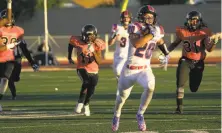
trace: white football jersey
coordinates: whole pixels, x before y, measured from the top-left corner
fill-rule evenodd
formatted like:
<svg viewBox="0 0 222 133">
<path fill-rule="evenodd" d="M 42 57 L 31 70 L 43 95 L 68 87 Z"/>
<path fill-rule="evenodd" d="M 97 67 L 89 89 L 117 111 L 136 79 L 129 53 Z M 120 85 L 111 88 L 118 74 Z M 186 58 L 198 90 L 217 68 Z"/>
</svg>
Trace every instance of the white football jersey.
<svg viewBox="0 0 222 133">
<path fill-rule="evenodd" d="M 157 25 L 153 27 L 149 27 L 153 35 L 154 33 L 154 38 L 148 42 L 147 43 L 143 48 L 135 48 L 131 42 L 129 42 L 129 50 L 128 57 L 126 63 L 127 65 L 131 65 L 140 66 L 150 65 L 150 60 L 152 56 L 152 52 L 153 52 L 156 46 L 157 41 L 163 37 L 164 37 L 164 31 L 162 26 Z M 141 35 L 141 31 L 147 27 L 141 25 L 140 23 L 136 22 L 134 23 L 129 25 L 128 31 L 130 35 L 130 33 L 135 33 L 139 35 L 139 36 Z"/>
<path fill-rule="evenodd" d="M 115 45 L 116 43 L 116 50 L 115 48 L 114 58 L 124 58 L 126 59 L 128 54 L 129 42 L 129 38 L 128 29 L 125 29 L 122 25 L 118 24 L 114 24 L 112 27 L 112 33 L 116 32 L 119 37 L 117 37 L 116 41 Z"/>
</svg>

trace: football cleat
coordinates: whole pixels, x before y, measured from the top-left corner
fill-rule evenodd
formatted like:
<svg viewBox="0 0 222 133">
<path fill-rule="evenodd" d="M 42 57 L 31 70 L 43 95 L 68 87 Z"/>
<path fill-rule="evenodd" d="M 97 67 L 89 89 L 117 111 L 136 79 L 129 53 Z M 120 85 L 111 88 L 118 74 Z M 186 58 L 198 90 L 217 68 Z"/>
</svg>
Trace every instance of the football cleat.
<svg viewBox="0 0 222 133">
<path fill-rule="evenodd" d="M 16 100 L 16 97 L 12 96 L 12 100 Z"/>
<path fill-rule="evenodd" d="M 181 105 L 177 107 L 175 113 L 176 114 L 183 114 L 183 106 Z"/>
<path fill-rule="evenodd" d="M 115 116 L 113 117 L 112 126 L 112 131 L 117 131 L 119 127 L 119 122 L 120 118 Z"/>
<path fill-rule="evenodd" d="M 84 103 L 78 103 L 76 106 L 75 110 L 73 110 L 77 113 L 81 113 L 82 112 L 83 104 Z"/>
<path fill-rule="evenodd" d="M 146 131 L 146 122 L 145 124 L 144 116 L 140 114 L 137 114 L 136 116 L 139 130 L 142 131 Z"/>
<path fill-rule="evenodd" d="M 87 106 L 84 106 L 85 112 L 84 111 L 85 116 L 90 116 L 90 112 L 89 105 L 85 105 Z"/>
</svg>

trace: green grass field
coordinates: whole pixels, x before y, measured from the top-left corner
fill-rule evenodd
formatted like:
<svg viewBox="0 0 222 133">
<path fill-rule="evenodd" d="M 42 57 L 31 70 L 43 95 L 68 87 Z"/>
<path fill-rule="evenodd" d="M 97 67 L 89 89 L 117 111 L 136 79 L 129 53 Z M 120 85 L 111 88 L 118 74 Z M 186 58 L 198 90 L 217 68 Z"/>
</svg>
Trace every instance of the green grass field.
<svg viewBox="0 0 222 133">
<path fill-rule="evenodd" d="M 91 116 L 89 117 L 74 114 L 73 110 L 77 101 L 81 84 L 80 79 L 78 78 L 75 70 L 71 71 L 39 72 L 23 72 L 21 75 L 21 80 L 17 85 L 17 101 L 10 100 L 11 96 L 9 89 L 1 102 L 4 111 L 0 115 L 0 133 L 111 133 L 111 125 L 113 114 L 113 109 L 115 100 L 116 86 L 116 80 L 111 68 L 109 69 L 101 69 L 99 82 L 94 96 L 91 102 Z M 221 133 L 221 71 L 220 67 L 213 66 L 215 67 L 206 67 L 202 83 L 197 93 L 191 93 L 187 85 L 185 90 L 184 111 L 184 115 L 177 115 L 173 114 L 176 106 L 175 95 L 175 68 L 169 68 L 167 72 L 164 71 L 158 68 L 153 69 L 156 79 L 156 87 L 153 99 L 145 114 L 148 131 L 146 132 L 153 133 Z M 131 95 L 124 106 L 120 122 L 120 127 L 118 132 L 125 133 L 139 133 L 137 126 L 135 115 L 139 106 L 141 92 L 144 90 L 139 86 L 137 84 L 133 89 Z M 58 91 L 54 90 L 58 87 Z"/>
</svg>

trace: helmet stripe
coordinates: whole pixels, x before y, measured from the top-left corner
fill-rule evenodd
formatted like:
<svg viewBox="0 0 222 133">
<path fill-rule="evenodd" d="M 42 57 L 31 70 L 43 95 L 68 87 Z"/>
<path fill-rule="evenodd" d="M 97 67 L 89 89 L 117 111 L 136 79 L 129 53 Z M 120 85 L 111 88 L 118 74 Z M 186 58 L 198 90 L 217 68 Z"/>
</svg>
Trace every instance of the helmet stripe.
<svg viewBox="0 0 222 133">
<path fill-rule="evenodd" d="M 142 27 L 138 22 L 133 23 L 135 24 L 139 31 L 143 28 Z"/>
<path fill-rule="evenodd" d="M 128 11 L 124 11 L 124 16 L 125 16 L 129 15 Z"/>
<path fill-rule="evenodd" d="M 147 6 L 149 11 L 154 12 L 155 12 L 155 9 L 151 6 L 149 5 Z"/>
</svg>

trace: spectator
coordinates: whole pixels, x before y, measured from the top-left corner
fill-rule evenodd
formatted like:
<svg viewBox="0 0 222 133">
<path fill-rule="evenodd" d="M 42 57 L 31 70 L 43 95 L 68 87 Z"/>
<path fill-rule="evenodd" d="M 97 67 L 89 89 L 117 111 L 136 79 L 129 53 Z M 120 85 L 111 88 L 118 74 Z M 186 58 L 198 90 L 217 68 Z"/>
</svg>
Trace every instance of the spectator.
<svg viewBox="0 0 222 133">
<path fill-rule="evenodd" d="M 46 44 L 45 40 L 38 46 L 37 51 L 38 52 L 46 52 Z M 48 52 L 51 52 L 51 47 L 52 46 L 48 45 Z"/>
</svg>

